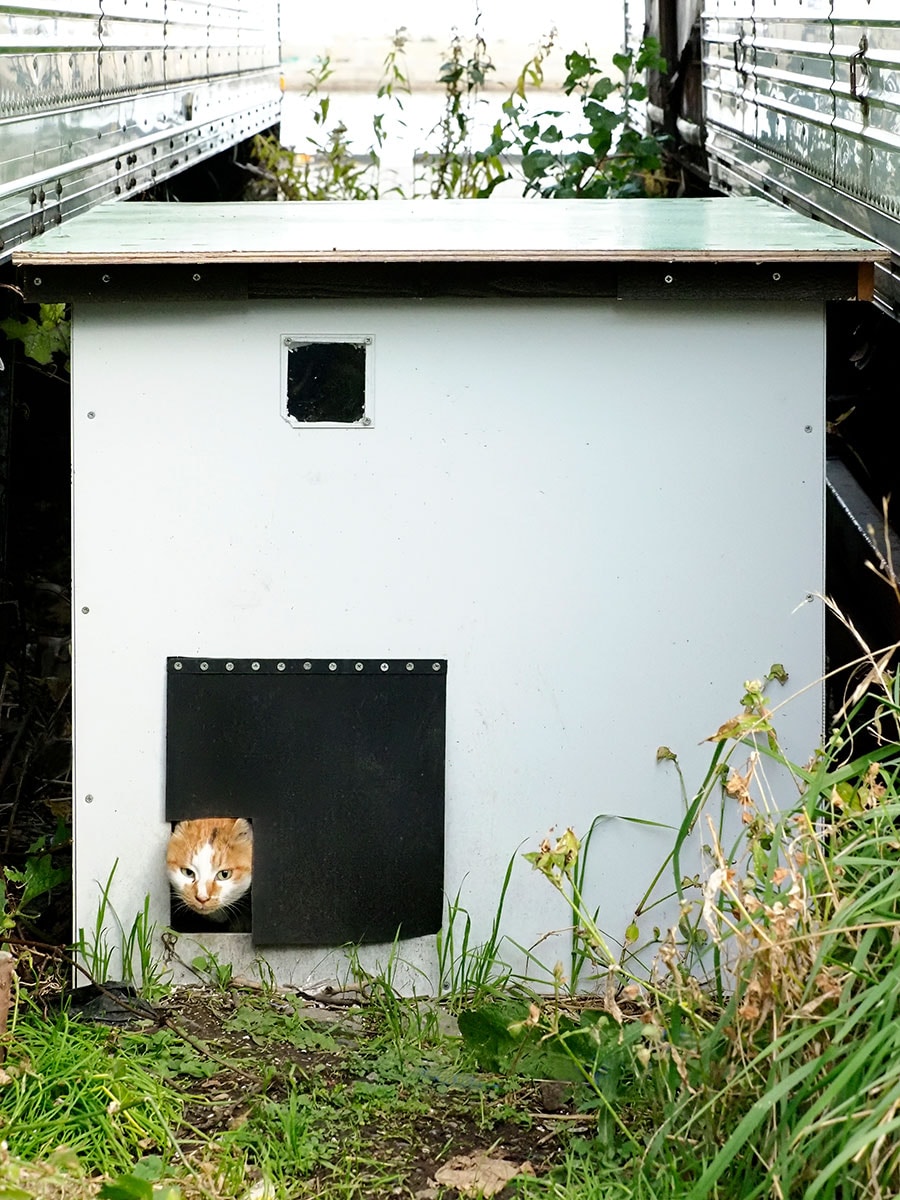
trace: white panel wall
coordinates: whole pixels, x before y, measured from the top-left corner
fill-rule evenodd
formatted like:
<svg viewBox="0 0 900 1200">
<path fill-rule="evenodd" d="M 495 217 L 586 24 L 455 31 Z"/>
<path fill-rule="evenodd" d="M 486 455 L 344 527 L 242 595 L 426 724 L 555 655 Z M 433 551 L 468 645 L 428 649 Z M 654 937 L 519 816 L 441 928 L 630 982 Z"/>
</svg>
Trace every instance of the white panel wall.
<svg viewBox="0 0 900 1200">
<path fill-rule="evenodd" d="M 584 832 L 599 812 L 678 823 L 682 804 L 673 770 L 654 761 L 660 743 L 678 750 L 689 783 L 698 782 L 710 755 L 701 740 L 737 711 L 743 683 L 781 660 L 798 688 L 820 677 L 823 613 L 804 597 L 822 589 L 823 314 L 816 305 L 384 300 L 380 301 L 77 305 L 75 335 L 74 465 L 77 922 L 91 925 L 101 882 L 120 860 L 111 900 L 126 926 L 148 892 L 156 920 L 169 919 L 164 870 L 165 656 L 448 658 L 447 893 L 461 892 L 480 938 L 488 932 L 506 864 L 517 847 L 532 849 L 551 826 Z M 377 408 L 371 429 L 293 429 L 278 415 L 281 338 L 373 335 Z M 590 897 L 610 933 L 618 936 L 672 839 L 622 822 L 609 822 L 592 845 Z M 503 928 L 524 947 L 567 922 L 553 891 L 522 862 L 514 874 Z M 782 725 L 794 754 L 805 760 L 820 733 L 821 693 L 815 687 L 787 709 Z M 299 982 L 335 969 L 322 951 L 266 953 L 280 977 Z M 247 937 L 223 934 L 213 941 L 243 970 L 253 953 Z M 433 941 L 423 938 L 403 955 L 432 972 Z M 558 938 L 538 950 L 549 966 L 565 952 Z"/>
</svg>

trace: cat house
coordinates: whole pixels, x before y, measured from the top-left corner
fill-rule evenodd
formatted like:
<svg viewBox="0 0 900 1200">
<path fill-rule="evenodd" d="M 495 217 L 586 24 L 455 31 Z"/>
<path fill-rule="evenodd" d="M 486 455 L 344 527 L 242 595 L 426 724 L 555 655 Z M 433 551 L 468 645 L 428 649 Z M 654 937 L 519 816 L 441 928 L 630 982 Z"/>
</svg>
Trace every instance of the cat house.
<svg viewBox="0 0 900 1200">
<path fill-rule="evenodd" d="M 436 985 L 436 933 L 455 908 L 457 948 L 468 920 L 470 946 L 490 935 L 505 879 L 502 954 L 539 974 L 566 958 L 571 916 L 559 896 L 520 856 L 570 827 L 589 839 L 584 899 L 615 944 L 664 858 L 684 811 L 678 777 L 659 746 L 676 752 L 689 789 L 700 782 L 711 755 L 707 738 L 740 709 L 744 684 L 782 663 L 789 681 L 769 684 L 780 728 L 787 750 L 804 762 L 822 733 L 825 301 L 868 296 L 876 250 L 861 241 L 751 198 L 669 200 L 210 205 L 133 203 L 103 206 L 34 241 L 17 255 L 29 299 L 72 302 L 76 927 L 90 931 L 105 897 L 110 941 L 148 903 L 178 976 L 204 946 L 245 974 L 260 957 L 280 980 L 303 983 L 345 971 L 348 942 L 370 966 L 394 957 L 420 992 Z M 244 931 L 179 926 L 163 868 L 172 821 L 219 816 L 250 818 L 254 836 L 252 911 Z M 662 921 L 660 908 L 639 922 L 643 942 Z"/>
</svg>

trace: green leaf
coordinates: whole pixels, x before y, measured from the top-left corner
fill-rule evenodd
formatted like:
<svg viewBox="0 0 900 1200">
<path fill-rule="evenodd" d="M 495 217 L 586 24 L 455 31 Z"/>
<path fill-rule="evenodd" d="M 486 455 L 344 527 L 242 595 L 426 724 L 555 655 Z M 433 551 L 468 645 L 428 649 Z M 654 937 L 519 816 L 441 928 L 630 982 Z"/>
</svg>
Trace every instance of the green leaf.
<svg viewBox="0 0 900 1200">
<path fill-rule="evenodd" d="M 661 47 L 659 41 L 652 37 L 646 37 L 641 45 L 635 64 L 636 73 L 642 73 L 648 70 L 653 70 L 664 74 L 668 68 L 666 60 L 660 53 Z"/>
<path fill-rule="evenodd" d="M 522 159 L 522 169 L 526 179 L 530 181 L 546 174 L 547 170 L 554 162 L 554 156 L 549 151 L 537 151 L 524 155 Z"/>
<path fill-rule="evenodd" d="M 568 73 L 564 86 L 566 90 L 597 69 L 597 65 L 594 57 L 574 51 L 566 55 L 565 63 Z"/>
<path fill-rule="evenodd" d="M 47 894 L 57 885 L 68 881 L 72 877 L 69 867 L 54 867 L 51 856 L 47 854 L 37 858 L 33 857 L 26 860 L 25 868 L 20 881 L 24 883 L 24 889 L 20 902 L 20 907 L 25 908 L 29 902 Z"/>
<path fill-rule="evenodd" d="M 603 159 L 609 154 L 612 144 L 612 138 L 611 133 L 607 130 L 598 129 L 588 138 L 588 142 L 598 159 Z"/>
<path fill-rule="evenodd" d="M 58 352 L 68 355 L 70 347 L 70 323 L 64 319 L 65 305 L 60 304 L 40 305 L 40 323 L 31 317 L 21 320 L 10 317 L 0 322 L 0 329 L 9 339 L 21 341 L 26 356 L 41 365 L 47 365 L 52 361 L 54 354 Z"/>
<path fill-rule="evenodd" d="M 525 1001 L 504 999 L 490 1002 L 477 1009 L 465 1010 L 458 1015 L 458 1026 L 464 1043 L 474 1054 L 481 1070 L 521 1075 L 530 1078 L 556 1079 L 576 1082 L 584 1078 L 584 1071 L 579 1068 L 578 1061 L 560 1045 L 558 1039 L 551 1040 L 544 1036 L 546 1032 L 535 1021 L 535 1010 Z"/>
<path fill-rule="evenodd" d="M 132 1171 L 132 1177 L 148 1181 L 152 1183 L 159 1181 L 165 1173 L 165 1163 L 159 1155 L 148 1155 L 137 1162 Z"/>
<path fill-rule="evenodd" d="M 608 98 L 616 89 L 616 86 L 609 77 L 603 76 L 594 84 L 590 91 L 589 98 L 598 101 L 602 101 Z"/>
<path fill-rule="evenodd" d="M 617 113 L 594 101 L 587 101 L 584 106 L 584 114 L 594 130 L 601 130 L 607 132 L 611 132 L 623 122 L 624 118 L 623 114 Z"/>
<path fill-rule="evenodd" d="M 742 714 L 727 721 L 714 734 L 705 740 L 713 742 L 723 742 L 730 739 L 737 741 L 753 733 L 772 733 L 772 727 L 768 720 L 752 712 Z"/>
<path fill-rule="evenodd" d="M 103 1186 L 98 1193 L 99 1200 L 153 1200 L 153 1188 L 150 1182 L 136 1175 L 122 1175 Z"/>
</svg>

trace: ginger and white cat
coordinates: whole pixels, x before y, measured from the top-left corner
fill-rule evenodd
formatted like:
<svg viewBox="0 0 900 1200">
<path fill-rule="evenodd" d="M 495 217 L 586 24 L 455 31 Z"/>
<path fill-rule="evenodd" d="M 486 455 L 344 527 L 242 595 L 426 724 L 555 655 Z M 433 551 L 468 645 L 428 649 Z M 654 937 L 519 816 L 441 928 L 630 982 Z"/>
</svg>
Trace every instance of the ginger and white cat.
<svg viewBox="0 0 900 1200">
<path fill-rule="evenodd" d="M 213 922 L 224 924 L 228 922 L 232 912 L 250 888 L 252 880 L 252 829 L 248 821 L 238 818 L 206 818 L 180 821 L 172 831 L 167 850 L 167 872 L 174 893 L 190 910 Z"/>
</svg>

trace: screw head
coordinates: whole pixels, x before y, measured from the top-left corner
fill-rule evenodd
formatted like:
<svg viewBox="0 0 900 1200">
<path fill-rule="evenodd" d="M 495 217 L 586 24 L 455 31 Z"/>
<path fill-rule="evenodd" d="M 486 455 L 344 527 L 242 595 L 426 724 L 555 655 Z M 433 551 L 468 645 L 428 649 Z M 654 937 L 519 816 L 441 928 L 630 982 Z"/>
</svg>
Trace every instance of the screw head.
<svg viewBox="0 0 900 1200">
<path fill-rule="evenodd" d="M 84 800 L 86 804 L 92 804 L 94 800 L 93 794 L 85 794 Z"/>
<path fill-rule="evenodd" d="M 34 287 L 39 287 L 42 285 L 42 278 L 39 276 L 34 276 L 32 282 Z"/>
<path fill-rule="evenodd" d="M 232 662 L 226 662 L 225 666 L 227 671 L 233 671 L 234 667 L 234 663 Z"/>
<path fill-rule="evenodd" d="M 87 414 L 87 418 L 90 419 L 94 419 L 96 415 L 94 411 L 88 411 Z"/>
<path fill-rule="evenodd" d="M 88 606 L 83 606 L 81 609 L 82 614 L 87 614 L 91 611 L 90 610 Z"/>
</svg>

